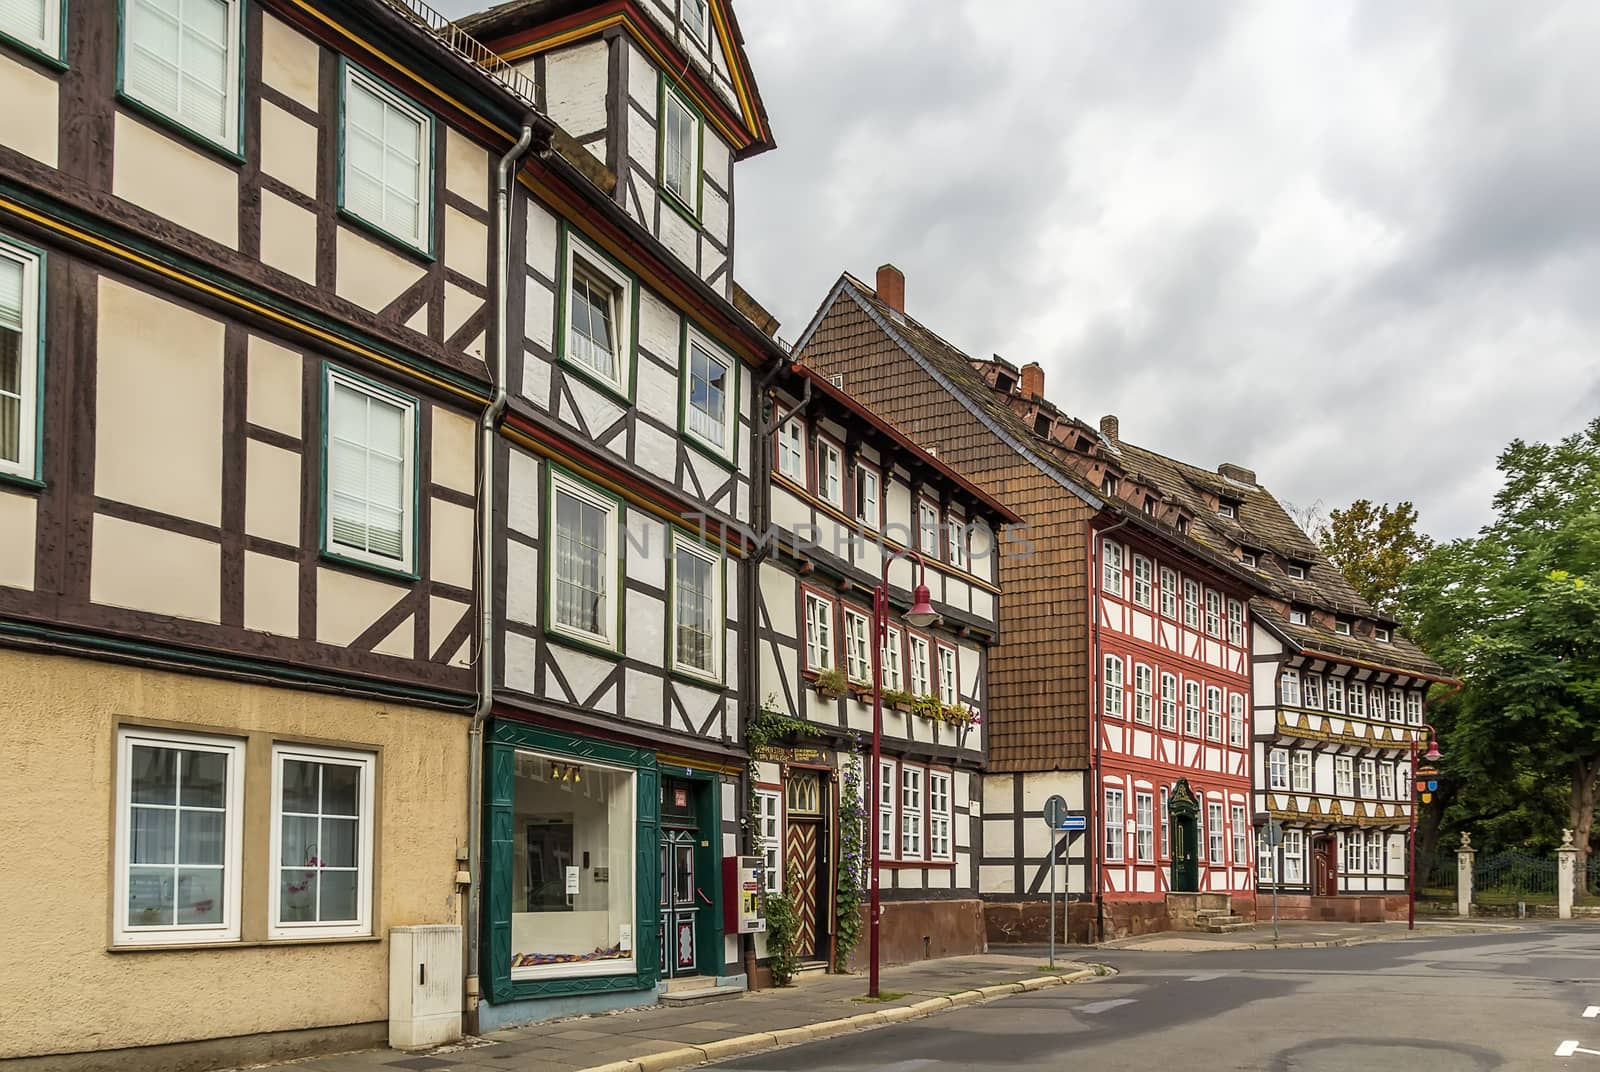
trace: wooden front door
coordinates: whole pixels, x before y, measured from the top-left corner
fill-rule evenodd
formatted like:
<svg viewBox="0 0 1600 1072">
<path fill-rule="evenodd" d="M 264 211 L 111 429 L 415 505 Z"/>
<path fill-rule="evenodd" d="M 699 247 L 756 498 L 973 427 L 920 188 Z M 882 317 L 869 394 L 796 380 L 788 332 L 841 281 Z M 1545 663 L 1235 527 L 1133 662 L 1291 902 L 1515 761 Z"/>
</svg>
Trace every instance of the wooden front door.
<svg viewBox="0 0 1600 1072">
<path fill-rule="evenodd" d="M 1199 853 L 1197 816 L 1191 815 L 1174 815 L 1171 820 L 1172 834 L 1171 891 L 1185 893 L 1198 892 L 1198 875 Z"/>
<path fill-rule="evenodd" d="M 819 771 L 792 768 L 787 774 L 785 800 L 788 821 L 784 850 L 784 872 L 787 891 L 794 897 L 797 923 L 796 955 L 807 960 L 821 956 L 821 935 L 827 903 L 822 862 L 824 829 L 821 810 L 823 782 Z"/>
<path fill-rule="evenodd" d="M 1329 836 L 1320 839 L 1314 857 L 1314 892 L 1321 896 L 1332 897 L 1338 895 L 1338 865 L 1337 843 L 1334 837 Z"/>
</svg>

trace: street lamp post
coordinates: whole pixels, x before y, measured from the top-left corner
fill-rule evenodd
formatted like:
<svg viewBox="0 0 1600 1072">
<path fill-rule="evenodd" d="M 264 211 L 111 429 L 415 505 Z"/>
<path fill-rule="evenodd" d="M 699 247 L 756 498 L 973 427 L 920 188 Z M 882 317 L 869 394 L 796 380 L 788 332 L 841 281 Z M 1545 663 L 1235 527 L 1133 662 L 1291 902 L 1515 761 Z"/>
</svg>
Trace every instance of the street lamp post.
<svg viewBox="0 0 1600 1072">
<path fill-rule="evenodd" d="M 1411 783 L 1409 787 L 1410 815 L 1410 832 L 1408 840 L 1409 863 L 1408 874 L 1408 930 L 1414 930 L 1417 880 L 1416 869 L 1416 823 L 1418 771 L 1417 765 L 1418 753 L 1418 734 L 1413 733 L 1410 738 L 1410 768 L 1409 772 Z M 1418 729 L 1427 729 L 1429 744 L 1423 758 L 1431 763 L 1443 758 L 1438 746 L 1435 727 L 1428 723 L 1421 723 Z"/>
<path fill-rule="evenodd" d="M 920 554 L 909 548 L 889 556 L 884 562 L 880 584 L 874 589 L 873 608 L 873 721 L 870 777 L 865 782 L 874 788 L 869 805 L 870 871 L 869 952 L 869 997 L 879 998 L 880 956 L 880 892 L 881 812 L 880 802 L 882 706 L 882 659 L 889 614 L 889 570 L 895 560 L 904 557 L 915 562 L 918 570 L 912 603 L 904 618 L 909 625 L 924 629 L 939 617 L 931 607 L 929 590 L 925 583 L 925 564 Z"/>
</svg>

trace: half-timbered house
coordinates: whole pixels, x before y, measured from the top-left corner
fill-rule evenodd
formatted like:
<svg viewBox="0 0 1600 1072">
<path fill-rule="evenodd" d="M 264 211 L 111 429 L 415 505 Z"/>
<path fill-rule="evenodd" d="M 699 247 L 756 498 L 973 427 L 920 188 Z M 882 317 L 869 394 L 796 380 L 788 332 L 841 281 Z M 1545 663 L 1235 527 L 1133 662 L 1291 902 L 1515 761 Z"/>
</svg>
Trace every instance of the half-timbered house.
<svg viewBox="0 0 1600 1072">
<path fill-rule="evenodd" d="M 1116 435 L 1075 420 L 1047 401 L 1040 367 L 971 359 L 905 312 L 905 276 L 886 264 L 871 287 L 847 274 L 834 286 L 797 346 L 809 365 L 840 378 L 844 390 L 887 418 L 1024 518 L 1016 541 L 1001 546 L 1001 640 L 990 661 L 989 768 L 983 782 L 979 889 L 989 903 L 989 933 L 999 941 L 1043 935 L 1051 853 L 1065 859 L 1060 876 L 1077 900 L 1090 902 L 1063 921 L 1075 936 L 1105 935 L 1167 925 L 1167 893 L 1225 893 L 1247 915 L 1254 899 L 1249 806 L 1249 750 L 1245 727 L 1249 674 L 1247 601 L 1257 582 L 1230 555 L 1196 538 L 1190 510 L 1125 454 Z M 1052 835 L 1042 820 L 1044 802 L 1055 793 L 1088 819 L 1090 834 L 1069 844 Z"/>
<path fill-rule="evenodd" d="M 776 379 L 768 393 L 756 473 L 767 477 L 757 516 L 765 535 L 758 596 L 759 673 L 756 690 L 765 711 L 805 723 L 811 730 L 756 752 L 755 814 L 768 891 L 786 890 L 796 903 L 799 956 L 844 966 L 832 945 L 838 930 L 838 884 L 869 862 L 867 808 L 878 810 L 882 958 L 886 963 L 984 951 L 985 929 L 974 864 L 979 847 L 989 648 L 996 642 L 999 607 L 997 533 L 1016 515 L 818 374 L 801 366 Z M 869 770 L 873 721 L 874 589 L 884 580 L 886 567 L 890 607 L 880 646 L 883 703 L 879 769 Z M 918 583 L 927 583 L 940 620 L 921 630 L 900 619 Z"/>
</svg>

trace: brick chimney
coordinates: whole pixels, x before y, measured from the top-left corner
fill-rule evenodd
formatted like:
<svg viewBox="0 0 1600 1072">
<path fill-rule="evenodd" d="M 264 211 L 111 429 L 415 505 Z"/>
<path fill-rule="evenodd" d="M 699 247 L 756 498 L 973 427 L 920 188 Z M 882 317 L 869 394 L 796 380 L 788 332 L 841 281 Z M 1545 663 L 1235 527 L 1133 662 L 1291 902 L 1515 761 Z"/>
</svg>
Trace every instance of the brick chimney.
<svg viewBox="0 0 1600 1072">
<path fill-rule="evenodd" d="M 905 278 L 903 273 L 891 263 L 886 263 L 877 268 L 876 281 L 876 295 L 895 312 L 903 315 L 905 311 Z"/>
<path fill-rule="evenodd" d="M 1105 415 L 1100 419 L 1099 426 L 1102 435 L 1115 446 L 1120 442 L 1119 435 L 1120 431 L 1118 417 L 1114 415 Z"/>
<path fill-rule="evenodd" d="M 1037 400 L 1042 399 L 1044 394 L 1044 373 L 1042 367 L 1036 362 L 1031 362 L 1020 369 L 1020 393 L 1025 397 Z"/>
<path fill-rule="evenodd" d="M 1257 487 L 1257 476 L 1253 470 L 1231 463 L 1224 463 L 1218 466 L 1218 474 L 1225 479 L 1250 487 Z"/>
</svg>

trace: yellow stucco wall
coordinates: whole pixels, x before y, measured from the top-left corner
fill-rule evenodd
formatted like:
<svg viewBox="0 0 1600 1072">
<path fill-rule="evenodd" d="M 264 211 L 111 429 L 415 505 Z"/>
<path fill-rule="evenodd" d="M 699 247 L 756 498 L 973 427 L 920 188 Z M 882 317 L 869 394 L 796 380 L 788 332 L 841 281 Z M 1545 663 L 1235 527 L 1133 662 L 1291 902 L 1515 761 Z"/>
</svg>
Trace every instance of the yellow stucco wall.
<svg viewBox="0 0 1600 1072">
<path fill-rule="evenodd" d="M 460 921 L 454 876 L 457 847 L 465 844 L 466 718 L 439 711 L 143 669 L 70 657 L 0 650 L 0 762 L 6 806 L 0 810 L 0 902 L 4 906 L 5 952 L 0 969 L 0 1059 L 379 1021 L 387 1018 L 387 940 L 289 945 L 265 942 L 271 750 L 273 740 L 324 741 L 366 747 L 378 753 L 374 910 L 377 936 L 398 925 Z M 227 731 L 246 737 L 241 944 L 235 948 L 109 952 L 116 736 L 118 723 Z"/>
</svg>

